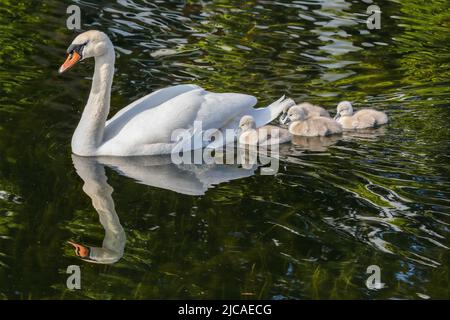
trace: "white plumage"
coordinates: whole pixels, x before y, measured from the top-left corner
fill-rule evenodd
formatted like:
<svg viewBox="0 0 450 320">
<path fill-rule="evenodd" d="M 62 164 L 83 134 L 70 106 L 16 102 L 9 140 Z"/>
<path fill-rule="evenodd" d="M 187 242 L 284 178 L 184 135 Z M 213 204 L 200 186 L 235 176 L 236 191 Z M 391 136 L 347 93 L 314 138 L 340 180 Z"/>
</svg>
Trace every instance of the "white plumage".
<svg viewBox="0 0 450 320">
<path fill-rule="evenodd" d="M 209 92 L 195 85 L 180 85 L 159 90 L 140 99 L 119 111 L 114 117 L 106 121 L 109 112 L 111 88 L 114 71 L 115 54 L 113 45 L 109 39 L 104 33 L 92 30 L 77 36 L 68 49 L 69 57 L 59 71 L 63 72 L 74 65 L 78 61 L 91 57 L 95 57 L 95 70 L 90 95 L 79 124 L 72 138 L 72 153 L 83 156 L 124 156 L 169 154 L 182 142 L 175 140 L 173 134 L 176 130 L 185 129 L 193 137 L 201 132 L 195 132 L 194 123 L 197 121 L 201 123 L 202 132 L 212 129 L 223 132 L 227 129 L 236 129 L 240 120 L 243 115 L 250 115 L 254 118 L 257 127 L 263 126 L 276 118 L 282 111 L 284 106 L 293 104 L 293 100 L 281 98 L 266 108 L 254 109 L 258 99 L 249 95 L 234 93 L 215 93 Z"/>
</svg>

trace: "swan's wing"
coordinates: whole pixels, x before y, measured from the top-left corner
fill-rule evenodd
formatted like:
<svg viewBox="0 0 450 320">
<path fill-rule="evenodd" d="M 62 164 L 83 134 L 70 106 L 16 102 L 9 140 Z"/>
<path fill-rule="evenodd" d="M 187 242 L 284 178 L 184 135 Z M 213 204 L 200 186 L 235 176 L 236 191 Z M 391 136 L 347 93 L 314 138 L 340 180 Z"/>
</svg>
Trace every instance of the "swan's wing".
<svg viewBox="0 0 450 320">
<path fill-rule="evenodd" d="M 277 118 L 281 113 L 285 109 L 295 105 L 295 102 L 291 99 L 287 98 L 287 100 L 284 95 L 282 97 L 268 106 L 264 108 L 260 108 L 256 109 L 251 108 L 249 115 L 253 117 L 257 128 L 261 127 L 269 123 Z"/>
<path fill-rule="evenodd" d="M 224 133 L 225 129 L 236 129 L 240 118 L 245 115 L 252 115 L 259 126 L 266 124 L 278 116 L 285 104 L 292 104 L 294 101 L 280 99 L 266 108 L 254 109 L 258 99 L 249 95 L 234 93 L 214 93 L 198 88 L 177 94 L 172 92 L 173 97 L 156 106 L 147 106 L 148 101 L 136 102 L 134 107 L 114 117 L 106 126 L 104 136 L 105 143 L 100 148 L 99 155 L 105 154 L 118 155 L 124 154 L 143 155 L 167 153 L 174 151 L 174 145 L 185 151 L 193 149 L 188 146 L 193 138 L 207 130 L 220 131 Z M 205 142 L 203 146 L 194 146 L 194 149 L 203 147 L 209 144 Z M 184 134 L 181 144 L 179 138 L 180 134 Z M 153 99 L 149 99 L 154 104 L 160 101 Z"/>
<path fill-rule="evenodd" d="M 226 128 L 236 129 L 242 116 L 249 115 L 253 117 L 257 127 L 261 127 L 267 124 L 276 118 L 282 111 L 284 106 L 291 106 L 295 104 L 293 100 L 287 99 L 283 96 L 278 100 L 267 107 L 255 109 L 254 107 L 258 101 L 254 96 L 236 93 L 214 93 L 202 90 L 204 92 L 196 91 L 191 91 L 185 95 L 204 95 L 195 120 L 202 121 L 204 129 L 214 128 L 221 129 L 228 129 Z"/>
<path fill-rule="evenodd" d="M 215 93 L 204 91 L 203 100 L 197 114 L 195 121 L 201 121 L 204 129 L 214 128 L 219 129 L 226 127 L 229 122 L 236 119 L 240 120 L 240 116 L 251 112 L 258 101 L 254 96 L 244 94 L 232 93 Z"/>
<path fill-rule="evenodd" d="M 202 141 L 202 135 L 208 130 L 212 130 L 209 133 L 220 131 L 224 139 L 218 139 L 213 143 L 220 147 L 225 143 L 226 135 L 225 129 L 237 129 L 239 121 L 243 115 L 250 114 L 254 111 L 253 107 L 257 102 L 256 98 L 249 95 L 234 93 L 214 93 L 203 90 L 196 90 L 198 91 L 189 92 L 168 102 L 171 104 L 182 104 L 179 108 L 180 112 L 178 119 L 184 119 L 185 124 L 179 122 L 178 127 L 187 129 L 183 134 L 182 140 L 172 149 L 176 152 L 179 150 L 189 150 L 208 146 L 210 142 L 205 142 L 200 146 L 194 146 L 193 141 Z M 232 138 L 234 142 L 234 131 Z"/>
<path fill-rule="evenodd" d="M 189 84 L 187 85 L 179 85 L 165 88 L 158 90 L 139 99 L 133 102 L 116 113 L 111 119 L 106 122 L 106 125 L 114 125 L 114 122 L 121 122 L 126 121 L 123 117 L 130 117 L 149 109 L 159 105 L 175 97 L 187 92 L 194 90 L 201 89 L 201 87 L 194 85 Z"/>
<path fill-rule="evenodd" d="M 125 107 L 122 109 L 109 120 L 105 124 L 105 130 L 104 137 L 105 141 L 112 139 L 115 136 L 129 123 L 131 123 L 136 119 L 142 118 L 149 111 L 179 96 L 191 91 L 202 90 L 202 88 L 195 85 L 178 85 L 158 90 L 141 98 Z"/>
</svg>

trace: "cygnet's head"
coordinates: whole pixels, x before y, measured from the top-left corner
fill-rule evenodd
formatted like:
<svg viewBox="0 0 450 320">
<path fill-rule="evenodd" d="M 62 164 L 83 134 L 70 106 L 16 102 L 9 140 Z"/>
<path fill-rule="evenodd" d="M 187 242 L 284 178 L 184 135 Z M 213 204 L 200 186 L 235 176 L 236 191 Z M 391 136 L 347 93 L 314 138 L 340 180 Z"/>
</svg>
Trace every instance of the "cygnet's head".
<svg viewBox="0 0 450 320">
<path fill-rule="evenodd" d="M 339 103 L 337 107 L 337 111 L 336 115 L 334 119 L 336 120 L 344 116 L 352 116 L 353 112 L 353 108 L 351 103 L 348 101 L 343 101 Z"/>
<path fill-rule="evenodd" d="M 282 116 L 286 116 L 290 108 L 294 106 L 291 104 L 286 104 L 283 108 L 282 114 L 284 115 Z M 306 102 L 302 103 L 299 105 L 309 104 Z M 295 105 L 295 102 L 294 103 Z"/>
<path fill-rule="evenodd" d="M 253 117 L 252 116 L 246 115 L 241 118 L 239 125 L 240 132 L 244 132 L 248 130 L 255 129 L 256 129 L 256 124 Z"/>
<path fill-rule="evenodd" d="M 113 52 L 114 48 L 110 40 L 106 34 L 100 31 L 95 30 L 91 30 L 83 33 L 79 35 L 74 39 L 70 45 L 67 50 L 68 56 L 66 60 L 59 70 L 59 73 L 62 73 L 72 67 L 78 62 L 83 60 L 87 58 L 95 57 L 99 57 L 111 52 Z"/>
<path fill-rule="evenodd" d="M 284 124 L 288 122 L 287 120 L 288 116 L 288 111 L 294 106 L 290 106 L 288 105 L 283 108 L 283 112 L 280 118 L 281 125 L 282 124 Z M 303 111 L 305 118 L 308 116 L 308 108 L 312 108 L 313 106 L 311 103 L 307 102 L 302 102 L 304 103 L 297 104 L 296 107 L 303 109 Z"/>
<path fill-rule="evenodd" d="M 289 109 L 284 119 L 281 119 L 282 124 L 285 124 L 290 122 L 299 121 L 304 121 L 306 118 L 306 114 L 304 108 L 297 105 L 290 108 Z"/>
</svg>

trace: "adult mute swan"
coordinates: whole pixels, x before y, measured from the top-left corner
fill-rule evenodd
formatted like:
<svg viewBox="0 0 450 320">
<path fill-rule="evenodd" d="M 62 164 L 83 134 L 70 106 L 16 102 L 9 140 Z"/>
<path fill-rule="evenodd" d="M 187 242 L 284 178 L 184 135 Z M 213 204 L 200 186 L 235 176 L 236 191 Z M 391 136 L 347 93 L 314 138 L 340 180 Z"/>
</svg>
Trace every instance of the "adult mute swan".
<svg viewBox="0 0 450 320">
<path fill-rule="evenodd" d="M 312 103 L 307 102 L 303 102 L 303 103 L 297 105 L 297 107 L 301 108 L 304 110 L 306 118 L 313 117 L 322 117 L 331 118 L 329 112 L 325 109 L 319 106 L 311 104 Z M 291 106 L 286 105 L 283 109 L 283 113 L 280 119 L 281 122 L 286 121 L 287 113 Z"/>
<path fill-rule="evenodd" d="M 291 141 L 292 137 L 290 133 L 286 129 L 280 128 L 276 126 L 268 125 L 258 128 L 256 128 L 255 119 L 251 116 L 247 115 L 242 117 L 239 124 L 239 143 L 245 145 L 255 145 L 266 146 L 275 145 Z"/>
<path fill-rule="evenodd" d="M 370 128 L 382 125 L 388 123 L 388 116 L 383 112 L 372 109 L 362 109 L 353 114 L 353 108 L 351 103 L 347 101 L 343 101 L 338 104 L 337 109 L 337 113 L 334 119 L 340 123 L 344 129 L 363 129 Z"/>
<path fill-rule="evenodd" d="M 339 123 L 332 119 L 324 117 L 307 117 L 304 109 L 298 106 L 292 106 L 288 111 L 286 118 L 282 122 L 283 124 L 287 122 L 291 122 L 289 126 L 289 132 L 296 136 L 304 136 L 308 137 L 323 136 L 334 134 L 342 133 L 342 127 Z"/>
<path fill-rule="evenodd" d="M 252 96 L 234 93 L 215 93 L 209 92 L 195 85 L 178 85 L 156 91 L 128 105 L 107 121 L 110 105 L 111 88 L 114 72 L 115 55 L 114 47 L 107 35 L 99 31 L 91 30 L 77 36 L 67 50 L 68 57 L 59 70 L 60 74 L 72 67 L 78 62 L 91 57 L 95 58 L 95 69 L 90 94 L 79 123 L 72 138 L 72 153 L 82 156 L 128 156 L 166 154 L 172 153 L 175 147 L 186 143 L 186 134 L 183 141 L 171 138 L 176 130 L 184 129 L 191 138 L 207 130 L 217 130 L 223 133 L 228 129 L 236 129 L 241 117 L 247 114 L 253 116 L 257 127 L 263 126 L 276 118 L 282 111 L 285 106 L 295 104 L 292 100 L 283 97 L 266 108 L 254 109 L 258 99 Z M 190 142 L 187 148 L 183 147 L 183 151 L 193 149 Z M 203 140 L 201 147 L 206 146 L 209 142 Z M 196 125 L 201 123 L 201 131 Z"/>
</svg>

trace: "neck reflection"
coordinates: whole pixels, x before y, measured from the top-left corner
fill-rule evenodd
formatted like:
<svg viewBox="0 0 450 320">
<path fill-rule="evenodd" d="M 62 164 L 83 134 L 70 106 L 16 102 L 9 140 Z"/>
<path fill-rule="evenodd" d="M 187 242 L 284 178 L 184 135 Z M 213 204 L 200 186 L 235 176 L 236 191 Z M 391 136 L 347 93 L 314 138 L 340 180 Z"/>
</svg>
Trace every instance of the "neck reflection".
<svg viewBox="0 0 450 320">
<path fill-rule="evenodd" d="M 83 157 L 72 155 L 73 163 L 77 173 L 84 182 L 83 191 L 91 198 L 93 207 L 98 213 L 100 223 L 106 232 L 101 247 L 96 247 L 70 242 L 75 248 L 76 254 L 82 259 L 87 262 L 103 264 L 113 264 L 120 260 L 124 254 L 126 239 L 125 232 L 120 222 L 112 195 L 114 189 L 108 184 L 104 166 L 110 167 L 120 174 L 130 178 L 141 184 L 173 191 L 178 193 L 195 196 L 202 195 L 210 188 L 224 182 L 249 177 L 255 174 L 258 164 L 233 165 L 221 164 L 174 164 L 170 156 L 122 157 Z"/>
</svg>

